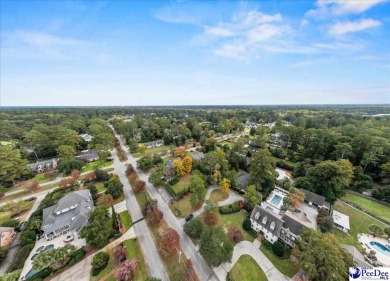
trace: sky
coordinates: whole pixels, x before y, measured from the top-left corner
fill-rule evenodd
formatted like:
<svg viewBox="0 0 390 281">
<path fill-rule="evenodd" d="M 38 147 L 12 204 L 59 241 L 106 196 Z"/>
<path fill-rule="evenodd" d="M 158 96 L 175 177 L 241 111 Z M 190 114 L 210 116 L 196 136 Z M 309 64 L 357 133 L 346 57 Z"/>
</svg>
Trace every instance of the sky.
<svg viewBox="0 0 390 281">
<path fill-rule="evenodd" d="M 278 104 L 390 104 L 390 2 L 381 0 L 253 1 L 143 1 L 129 0 L 107 1 L 36 1 L 0 0 L 0 106 L 112 106 L 165 105 L 255 105 Z"/>
</svg>

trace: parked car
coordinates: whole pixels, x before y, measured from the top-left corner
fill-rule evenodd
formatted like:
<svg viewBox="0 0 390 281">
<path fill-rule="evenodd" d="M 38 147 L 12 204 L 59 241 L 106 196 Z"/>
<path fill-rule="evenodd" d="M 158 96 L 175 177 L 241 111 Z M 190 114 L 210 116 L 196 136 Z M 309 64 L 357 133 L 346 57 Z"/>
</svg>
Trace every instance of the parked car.
<svg viewBox="0 0 390 281">
<path fill-rule="evenodd" d="M 193 214 L 189 214 L 191 215 L 188 215 L 185 219 L 186 222 L 191 221 L 189 220 L 193 219 L 194 215 Z"/>
<path fill-rule="evenodd" d="M 64 240 L 64 243 L 68 243 L 74 240 L 74 238 L 73 234 L 69 234 L 69 236 L 68 234 Z"/>
</svg>

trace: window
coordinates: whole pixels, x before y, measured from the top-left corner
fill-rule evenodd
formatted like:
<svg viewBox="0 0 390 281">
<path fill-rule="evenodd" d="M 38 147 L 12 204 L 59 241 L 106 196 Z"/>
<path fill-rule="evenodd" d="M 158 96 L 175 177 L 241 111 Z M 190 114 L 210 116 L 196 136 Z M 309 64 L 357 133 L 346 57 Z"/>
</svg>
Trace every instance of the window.
<svg viewBox="0 0 390 281">
<path fill-rule="evenodd" d="M 275 228 L 275 224 L 276 225 L 274 221 L 272 223 L 271 221 L 270 228 L 272 230 L 276 229 Z"/>
<path fill-rule="evenodd" d="M 258 211 L 255 215 L 255 219 L 258 220 L 260 216 L 260 214 Z"/>
<path fill-rule="evenodd" d="M 265 216 L 262 221 L 263 224 L 266 224 L 267 222 L 267 216 Z"/>
</svg>

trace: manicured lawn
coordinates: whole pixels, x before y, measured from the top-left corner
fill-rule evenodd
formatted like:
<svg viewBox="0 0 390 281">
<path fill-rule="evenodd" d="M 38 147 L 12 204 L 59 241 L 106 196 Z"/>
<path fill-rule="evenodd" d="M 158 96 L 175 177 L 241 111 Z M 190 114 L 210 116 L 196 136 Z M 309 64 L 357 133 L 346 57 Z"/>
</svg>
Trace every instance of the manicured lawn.
<svg viewBox="0 0 390 281">
<path fill-rule="evenodd" d="M 39 183 L 43 183 L 47 182 L 51 180 L 54 180 L 46 177 L 45 177 L 44 173 L 40 173 L 38 174 L 33 178 L 31 179 L 37 181 Z"/>
<path fill-rule="evenodd" d="M 30 200 L 32 201 L 24 201 L 12 203 L 7 204 L 0 207 L 0 222 L 4 221 L 13 217 L 17 217 L 17 216 L 21 217 L 21 214 L 25 213 L 31 209 L 34 204 L 35 200 Z"/>
<path fill-rule="evenodd" d="M 334 206 L 334 210 L 338 211 L 344 214 L 349 216 L 350 224 L 350 230 L 348 234 L 346 234 L 341 231 L 337 229 L 333 229 L 333 233 L 336 237 L 340 243 L 351 245 L 355 246 L 359 251 L 364 252 L 357 238 L 357 234 L 362 233 L 370 233 L 368 228 L 370 224 L 375 224 L 383 228 L 385 225 L 375 220 L 363 213 L 345 204 L 340 202 L 336 202 Z"/>
<path fill-rule="evenodd" d="M 218 226 L 220 226 L 224 228 L 228 228 L 230 226 L 234 226 L 241 230 L 243 234 L 243 239 L 246 240 L 253 242 L 252 241 L 255 239 L 251 236 L 243 229 L 242 224 L 244 220 L 246 217 L 246 211 L 242 210 L 240 212 L 229 214 L 224 215 L 217 213 L 218 221 L 217 227 Z"/>
<path fill-rule="evenodd" d="M 103 168 L 109 166 L 113 164 L 113 160 L 102 163 L 99 161 L 92 162 L 87 164 L 83 167 L 81 171 L 82 173 L 95 170 L 97 168 Z"/>
<path fill-rule="evenodd" d="M 299 270 L 299 265 L 296 265 L 288 258 L 289 254 L 285 256 L 282 260 L 276 256 L 269 250 L 262 245 L 261 245 L 260 249 L 265 255 L 280 272 L 289 277 L 293 277 Z"/>
<path fill-rule="evenodd" d="M 210 197 L 210 201 L 214 202 L 215 203 L 225 200 L 229 198 L 229 194 L 221 191 L 221 189 L 217 189 L 212 191 Z"/>
<path fill-rule="evenodd" d="M 181 199 L 176 202 L 173 204 L 169 205 L 170 208 L 174 214 L 178 217 L 185 217 L 190 214 L 199 209 L 201 205 L 197 206 L 194 209 L 190 201 L 190 199 L 192 195 L 193 194 L 189 193 Z"/>
<path fill-rule="evenodd" d="M 124 241 L 124 244 L 128 252 L 128 256 L 127 257 L 129 260 L 135 258 L 138 260 L 137 272 L 136 275 L 135 280 L 144 280 L 149 276 L 148 272 L 144 259 L 143 255 L 138 242 L 137 239 L 131 239 L 133 240 L 128 240 Z"/>
<path fill-rule="evenodd" d="M 162 153 L 161 157 L 162 156 L 163 156 L 170 152 L 171 146 L 162 145 L 162 146 L 150 149 L 147 149 L 143 155 L 142 155 L 138 152 L 136 153 L 132 153 L 133 157 L 138 158 L 142 156 L 150 156 L 155 154 L 158 153 Z M 173 147 L 172 147 L 173 149 L 175 148 Z"/>
<path fill-rule="evenodd" d="M 172 186 L 175 191 L 178 192 L 179 192 L 187 188 L 189 188 L 188 187 L 190 183 L 191 176 L 189 173 L 181 178 L 179 182 Z"/>
<path fill-rule="evenodd" d="M 126 229 L 126 230 L 130 229 L 130 228 L 132 224 L 132 220 L 128 212 L 129 211 L 124 211 L 119 214 L 119 215 L 123 225 Z"/>
<path fill-rule="evenodd" d="M 383 205 L 374 201 L 358 195 L 349 193 L 345 193 L 347 194 L 341 199 L 343 199 L 352 203 L 353 203 L 379 217 L 390 222 L 390 207 L 385 205 Z"/>
<path fill-rule="evenodd" d="M 107 189 L 104 187 L 104 183 L 102 182 L 100 182 L 96 184 L 95 185 L 97 189 L 97 192 L 100 193 L 105 191 Z"/>
<path fill-rule="evenodd" d="M 227 280 L 238 281 L 266 281 L 268 280 L 264 272 L 257 263 L 251 256 L 247 255 L 242 255 L 238 260 L 229 273 L 230 280 L 228 277 Z"/>
<path fill-rule="evenodd" d="M 117 204 L 123 201 L 124 199 L 125 201 L 125 199 L 124 195 L 121 195 L 121 196 L 114 200 L 113 205 Z"/>
</svg>

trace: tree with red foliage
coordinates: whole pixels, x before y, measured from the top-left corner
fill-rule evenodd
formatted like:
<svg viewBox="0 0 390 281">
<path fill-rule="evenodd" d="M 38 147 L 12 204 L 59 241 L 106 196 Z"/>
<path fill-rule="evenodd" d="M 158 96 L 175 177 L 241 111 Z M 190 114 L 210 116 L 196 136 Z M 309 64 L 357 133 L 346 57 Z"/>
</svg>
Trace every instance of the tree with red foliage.
<svg viewBox="0 0 390 281">
<path fill-rule="evenodd" d="M 74 183 L 74 179 L 72 178 L 66 178 L 62 179 L 59 183 L 59 187 L 64 188 L 71 186 Z"/>
<path fill-rule="evenodd" d="M 93 181 L 95 178 L 95 173 L 93 172 L 91 172 L 87 174 L 83 177 L 88 181 Z"/>
<path fill-rule="evenodd" d="M 115 275 L 116 279 L 120 281 L 131 281 L 135 280 L 135 276 L 137 272 L 138 260 L 136 259 L 131 259 L 133 260 L 128 260 L 124 262 L 122 266 L 117 269 Z"/>
<path fill-rule="evenodd" d="M 134 186 L 135 184 L 134 189 L 136 193 L 137 193 L 141 192 L 145 190 L 145 185 L 146 185 L 144 181 L 140 180 L 136 180 Z"/>
<path fill-rule="evenodd" d="M 134 166 L 133 168 L 132 164 L 129 164 L 127 167 L 126 171 L 126 175 L 129 175 L 133 173 L 134 171 L 135 173 Z"/>
<path fill-rule="evenodd" d="M 108 207 L 112 205 L 113 205 L 114 201 L 113 197 L 111 196 L 113 195 L 107 194 L 101 194 L 98 198 L 96 205 L 98 206 L 103 205 L 107 206 Z"/>
<path fill-rule="evenodd" d="M 150 224 L 155 225 L 159 224 L 163 217 L 163 213 L 157 208 L 155 208 L 155 209 L 149 212 L 147 216 L 147 220 Z"/>
<path fill-rule="evenodd" d="M 33 180 L 29 180 L 28 182 L 27 180 L 26 189 L 27 191 L 32 192 L 36 191 L 39 187 L 39 185 L 37 181 Z"/>
<path fill-rule="evenodd" d="M 121 262 L 126 259 L 127 250 L 121 245 L 117 247 L 114 252 L 114 258 L 115 264 L 119 264 Z"/>
<path fill-rule="evenodd" d="M 179 235 L 174 229 L 170 228 L 169 228 L 165 230 L 161 236 L 161 247 L 163 251 L 167 256 L 171 255 L 176 254 L 179 247 L 179 239 L 180 239 Z"/>
<path fill-rule="evenodd" d="M 235 226 L 231 226 L 230 228 L 229 226 L 228 233 L 229 237 L 236 243 L 238 243 L 243 239 L 243 235 L 241 231 L 236 227 Z"/>
<path fill-rule="evenodd" d="M 207 223 L 209 225 L 216 225 L 218 222 L 218 218 L 212 213 L 205 213 L 204 215 L 204 219 L 205 223 Z"/>
<path fill-rule="evenodd" d="M 74 168 L 71 172 L 71 176 L 75 181 L 78 177 L 79 179 L 80 174 L 81 174 L 79 170 L 75 169 Z"/>
</svg>

